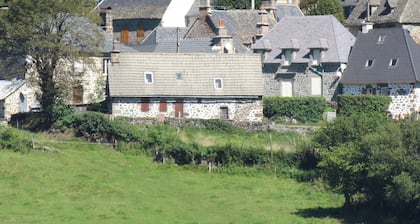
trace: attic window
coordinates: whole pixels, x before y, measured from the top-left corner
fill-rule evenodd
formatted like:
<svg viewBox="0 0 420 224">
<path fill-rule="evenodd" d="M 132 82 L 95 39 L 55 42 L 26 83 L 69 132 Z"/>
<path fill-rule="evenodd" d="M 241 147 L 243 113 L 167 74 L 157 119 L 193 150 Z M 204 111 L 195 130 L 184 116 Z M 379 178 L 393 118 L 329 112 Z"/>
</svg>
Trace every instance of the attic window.
<svg viewBox="0 0 420 224">
<path fill-rule="evenodd" d="M 368 59 L 365 64 L 365 68 L 372 68 L 374 63 L 374 59 Z"/>
<path fill-rule="evenodd" d="M 151 72 L 144 72 L 144 79 L 146 84 L 152 84 L 154 82 L 153 79 L 153 73 Z"/>
<path fill-rule="evenodd" d="M 221 78 L 215 78 L 214 81 L 214 88 L 217 89 L 222 89 L 223 87 L 223 83 Z"/>
<path fill-rule="evenodd" d="M 384 41 L 386 36 L 382 34 L 382 36 L 381 34 L 378 38 L 377 44 L 383 44 Z"/>
<path fill-rule="evenodd" d="M 398 62 L 398 58 L 392 58 L 389 63 L 389 67 L 396 67 Z"/>
</svg>

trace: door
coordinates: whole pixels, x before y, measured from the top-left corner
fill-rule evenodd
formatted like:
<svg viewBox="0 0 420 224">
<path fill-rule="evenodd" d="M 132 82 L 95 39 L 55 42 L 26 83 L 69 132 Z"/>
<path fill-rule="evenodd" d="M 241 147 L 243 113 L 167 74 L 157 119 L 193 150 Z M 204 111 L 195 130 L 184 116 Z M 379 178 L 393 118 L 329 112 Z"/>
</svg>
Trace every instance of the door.
<svg viewBox="0 0 420 224">
<path fill-rule="evenodd" d="M 175 104 L 175 116 L 176 118 L 180 118 L 183 117 L 183 112 L 184 114 L 183 107 L 183 102 L 181 101 L 177 101 Z"/>
<path fill-rule="evenodd" d="M 322 94 L 322 82 L 321 77 L 315 77 L 311 78 L 311 95 L 316 96 L 321 96 Z"/>
<path fill-rule="evenodd" d="M 220 119 L 223 120 L 227 120 L 229 119 L 228 108 L 229 107 L 221 107 L 220 110 Z"/>
<path fill-rule="evenodd" d="M 27 112 L 27 101 L 25 96 L 24 96 L 21 92 L 19 97 L 20 99 L 20 112 L 22 113 Z"/>
<path fill-rule="evenodd" d="M 293 80 L 289 79 L 285 79 L 281 80 L 281 96 L 288 97 L 292 97 L 293 95 Z"/>
</svg>

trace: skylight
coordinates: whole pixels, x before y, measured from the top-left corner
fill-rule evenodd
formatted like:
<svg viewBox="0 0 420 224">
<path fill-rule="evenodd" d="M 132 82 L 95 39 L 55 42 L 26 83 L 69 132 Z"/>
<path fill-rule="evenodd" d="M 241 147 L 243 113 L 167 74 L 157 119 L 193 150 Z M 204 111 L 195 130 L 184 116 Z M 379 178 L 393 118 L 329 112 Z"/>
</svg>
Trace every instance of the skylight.
<svg viewBox="0 0 420 224">
<path fill-rule="evenodd" d="M 389 63 L 389 67 L 396 67 L 398 62 L 398 58 L 392 58 Z"/>
<path fill-rule="evenodd" d="M 373 67 L 374 61 L 374 59 L 368 59 L 365 64 L 365 68 L 369 68 Z"/>
</svg>

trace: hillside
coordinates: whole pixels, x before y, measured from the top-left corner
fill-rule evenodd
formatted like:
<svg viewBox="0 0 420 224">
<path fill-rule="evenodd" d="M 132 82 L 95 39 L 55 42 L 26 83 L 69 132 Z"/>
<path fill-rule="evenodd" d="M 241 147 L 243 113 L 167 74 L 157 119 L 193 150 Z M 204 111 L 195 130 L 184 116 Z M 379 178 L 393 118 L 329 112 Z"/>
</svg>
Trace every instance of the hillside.
<svg viewBox="0 0 420 224">
<path fill-rule="evenodd" d="M 191 171 L 181 166 L 157 164 L 142 156 L 119 153 L 107 147 L 78 143 L 56 145 L 57 152 L 34 151 L 24 154 L 0 150 L 0 206 L 0 223 L 171 223 L 339 223 L 339 219 L 329 218 L 327 214 L 311 218 L 311 212 L 323 210 L 330 211 L 342 206 L 343 200 L 340 196 L 323 191 L 320 187 L 299 183 L 289 179 L 281 179 L 268 176 L 255 175 L 250 177 L 215 173 L 209 174 L 201 170 Z"/>
</svg>

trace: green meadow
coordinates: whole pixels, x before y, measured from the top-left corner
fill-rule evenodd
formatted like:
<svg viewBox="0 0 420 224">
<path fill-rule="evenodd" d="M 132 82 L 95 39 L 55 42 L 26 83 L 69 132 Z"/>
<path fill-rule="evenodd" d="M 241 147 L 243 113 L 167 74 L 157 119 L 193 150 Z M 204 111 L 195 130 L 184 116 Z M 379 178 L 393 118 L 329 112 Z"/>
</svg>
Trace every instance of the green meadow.
<svg viewBox="0 0 420 224">
<path fill-rule="evenodd" d="M 40 223 L 44 224 L 57 223 L 184 223 L 342 223 L 340 219 L 331 217 L 331 211 L 335 211 L 342 207 L 344 201 L 341 195 L 334 194 L 324 189 L 321 184 L 307 183 L 299 183 L 292 179 L 263 175 L 244 176 L 219 173 L 207 173 L 205 169 L 155 163 L 149 157 L 118 152 L 108 147 L 81 142 L 74 144 L 54 144 L 55 152 L 33 151 L 22 153 L 0 150 L 0 223 Z"/>
</svg>

